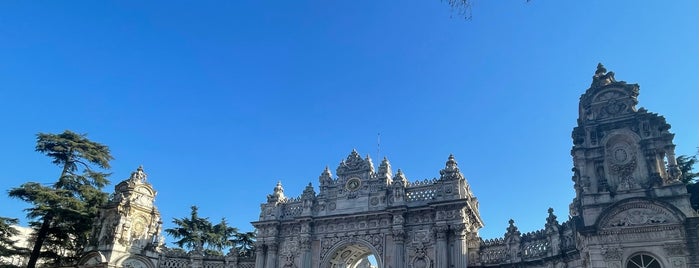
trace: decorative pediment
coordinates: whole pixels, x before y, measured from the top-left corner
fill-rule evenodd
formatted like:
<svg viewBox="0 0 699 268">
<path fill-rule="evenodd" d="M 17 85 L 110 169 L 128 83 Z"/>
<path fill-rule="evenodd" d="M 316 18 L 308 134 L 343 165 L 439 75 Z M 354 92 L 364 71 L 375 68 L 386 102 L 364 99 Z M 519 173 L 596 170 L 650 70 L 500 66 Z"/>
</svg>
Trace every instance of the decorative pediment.
<svg viewBox="0 0 699 268">
<path fill-rule="evenodd" d="M 680 224 L 683 222 L 683 217 L 672 209 L 666 204 L 654 201 L 639 199 L 633 199 L 614 206 L 608 209 L 602 215 L 597 225 L 600 230 L 627 228 L 648 227 L 665 225 Z"/>
<path fill-rule="evenodd" d="M 614 77 L 614 72 L 607 72 L 606 68 L 600 63 L 593 77 L 593 81 L 589 89 L 580 97 L 580 115 L 579 119 L 592 120 L 608 119 L 622 115 L 632 113 L 636 111 L 635 105 L 638 103 L 639 87 L 637 84 L 628 84 L 623 81 L 617 81 Z"/>
<path fill-rule="evenodd" d="M 346 175 L 366 172 L 370 174 L 374 173 L 373 164 L 368 156 L 366 159 L 362 159 L 362 158 L 356 150 L 353 150 L 348 156 L 345 160 L 341 161 L 336 171 L 337 175 L 342 177 Z"/>
</svg>

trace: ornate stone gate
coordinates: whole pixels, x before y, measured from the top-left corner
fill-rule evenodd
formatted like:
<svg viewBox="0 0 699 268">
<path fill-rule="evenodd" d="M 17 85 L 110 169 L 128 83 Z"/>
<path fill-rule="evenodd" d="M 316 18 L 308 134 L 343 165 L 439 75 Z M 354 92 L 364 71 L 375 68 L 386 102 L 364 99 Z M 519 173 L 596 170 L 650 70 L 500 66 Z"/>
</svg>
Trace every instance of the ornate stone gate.
<svg viewBox="0 0 699 268">
<path fill-rule="evenodd" d="M 256 268 L 298 267 L 342 268 L 369 267 L 367 257 L 373 255 L 379 268 L 400 267 L 430 268 L 467 267 L 470 249 L 478 249 L 480 241 L 476 234 L 483 224 L 478 211 L 478 201 L 471 191 L 453 156 L 449 156 L 445 168 L 441 170 L 439 179 L 409 182 L 399 169 L 394 175 L 388 160 L 384 158 L 377 171 L 369 157 L 363 158 L 354 150 L 341 162 L 336 170 L 337 177 L 333 177 L 328 167 L 319 176 L 320 192 L 316 194 L 312 185 L 308 185 L 299 198 L 286 198 L 280 181 L 261 207 L 260 220 L 252 223 L 258 231 Z"/>
</svg>

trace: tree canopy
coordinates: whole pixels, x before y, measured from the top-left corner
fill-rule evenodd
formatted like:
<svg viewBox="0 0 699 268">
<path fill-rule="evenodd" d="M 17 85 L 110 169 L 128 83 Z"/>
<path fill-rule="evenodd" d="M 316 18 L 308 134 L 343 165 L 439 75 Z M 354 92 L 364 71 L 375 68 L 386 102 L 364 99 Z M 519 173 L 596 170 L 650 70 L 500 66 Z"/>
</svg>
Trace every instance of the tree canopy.
<svg viewBox="0 0 699 268">
<path fill-rule="evenodd" d="M 53 163 L 62 169 L 56 181 L 49 186 L 36 182 L 27 182 L 9 191 L 9 196 L 20 199 L 33 205 L 25 210 L 30 221 L 30 226 L 35 229 L 35 241 L 30 256 L 27 267 L 34 268 L 39 258 L 44 258 L 47 263 L 56 264 L 64 264 L 74 262 L 87 244 L 94 217 L 97 213 L 100 206 L 106 203 L 108 195 L 101 190 L 109 182 L 106 177 L 110 174 L 100 171 L 110 169 L 109 161 L 113 159 L 107 146 L 89 140 L 85 135 L 75 133 L 67 130 L 59 134 L 51 134 L 41 133 L 37 134 L 37 142 L 35 150 L 51 158 Z"/>
<path fill-rule="evenodd" d="M 237 249 L 240 256 L 251 256 L 252 245 L 254 242 L 254 232 L 240 234 L 237 228 L 229 226 L 224 217 L 218 224 L 212 224 L 208 218 L 200 217 L 198 213 L 198 206 L 192 206 L 190 216 L 182 218 L 174 218 L 172 222 L 177 226 L 173 228 L 165 229 L 167 234 L 178 240 L 173 243 L 179 247 L 201 252 L 211 255 L 223 255 L 223 251 L 228 248 L 233 247 Z"/>
</svg>

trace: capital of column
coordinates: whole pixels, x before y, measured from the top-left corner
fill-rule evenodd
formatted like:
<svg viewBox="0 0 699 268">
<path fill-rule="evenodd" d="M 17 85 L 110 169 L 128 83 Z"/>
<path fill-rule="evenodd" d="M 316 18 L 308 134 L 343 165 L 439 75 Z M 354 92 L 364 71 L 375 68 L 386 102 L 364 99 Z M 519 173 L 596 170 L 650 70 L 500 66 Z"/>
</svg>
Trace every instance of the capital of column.
<svg viewBox="0 0 699 268">
<path fill-rule="evenodd" d="M 395 241 L 400 243 L 404 242 L 406 234 L 405 235 L 405 230 L 401 228 L 397 229 L 393 229 L 392 232 L 394 240 Z"/>
<path fill-rule="evenodd" d="M 450 226 L 450 230 L 452 231 L 456 239 L 464 239 L 465 236 L 467 232 L 466 224 L 455 224 Z"/>
<path fill-rule="evenodd" d="M 278 248 L 278 244 L 275 242 L 269 242 L 267 243 L 266 244 L 266 245 L 269 251 L 274 252 L 276 252 Z"/>
<path fill-rule="evenodd" d="M 302 235 L 299 239 L 299 243 L 301 250 L 310 250 L 311 246 L 311 241 L 310 236 Z"/>
<path fill-rule="evenodd" d="M 434 226 L 432 231 L 433 231 L 437 240 L 443 240 L 447 238 L 448 226 L 444 225 L 436 225 L 438 226 Z"/>
</svg>

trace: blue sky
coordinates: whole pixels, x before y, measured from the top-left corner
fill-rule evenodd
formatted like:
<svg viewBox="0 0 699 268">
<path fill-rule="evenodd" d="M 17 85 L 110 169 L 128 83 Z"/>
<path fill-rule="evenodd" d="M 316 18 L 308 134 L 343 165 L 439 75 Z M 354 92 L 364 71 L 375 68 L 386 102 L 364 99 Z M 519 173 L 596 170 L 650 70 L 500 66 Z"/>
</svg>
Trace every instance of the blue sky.
<svg viewBox="0 0 699 268">
<path fill-rule="evenodd" d="M 486 227 L 480 231 L 483 238 L 501 237 L 511 217 L 524 233 L 543 228 L 548 207 L 553 207 L 560 220 L 566 219 L 573 193 L 571 177 L 570 134 L 576 123 L 578 98 L 590 84 L 597 62 L 601 62 L 621 80 L 641 84 L 640 106 L 664 115 L 672 126 L 678 154 L 696 154 L 698 143 L 698 7 L 696 1 L 474 1 L 472 21 L 459 19 L 442 0 L 404 1 L 295 1 L 90 1 L 54 2 L 0 1 L 0 112 L 3 124 L 0 187 L 4 191 L 28 181 L 54 182 L 60 171 L 34 149 L 36 133 L 72 130 L 111 147 L 114 157 L 111 180 L 115 185 L 142 164 L 159 194 L 156 201 L 168 228 L 172 218 L 188 216 L 190 205 L 200 206 L 200 214 L 216 221 L 223 217 L 242 230 L 252 230 L 250 222 L 258 219 L 259 205 L 280 179 L 288 196 L 298 196 L 309 181 L 317 187 L 319 174 L 327 164 L 333 171 L 352 149 L 371 155 L 376 165 L 386 155 L 395 169 L 401 168 L 411 181 L 437 177 L 449 154 L 453 152 L 479 201 Z M 26 204 L 0 194 L 0 215 L 24 219 Z M 381 135 L 380 157 L 377 153 L 377 132 Z"/>
</svg>

